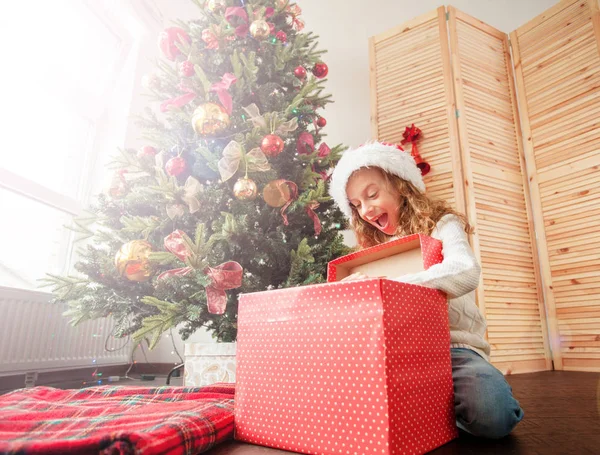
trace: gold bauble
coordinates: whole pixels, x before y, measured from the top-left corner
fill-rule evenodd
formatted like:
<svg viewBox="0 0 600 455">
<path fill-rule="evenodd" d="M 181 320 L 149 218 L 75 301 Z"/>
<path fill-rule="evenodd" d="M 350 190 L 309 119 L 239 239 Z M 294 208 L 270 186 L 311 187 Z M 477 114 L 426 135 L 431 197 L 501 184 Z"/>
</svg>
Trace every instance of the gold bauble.
<svg viewBox="0 0 600 455">
<path fill-rule="evenodd" d="M 244 201 L 248 201 L 253 200 L 257 197 L 258 191 L 257 185 L 252 179 L 246 178 L 240 178 L 235 184 L 233 189 L 234 195 L 238 200 Z"/>
<path fill-rule="evenodd" d="M 265 20 L 259 19 L 252 22 L 249 29 L 251 34 L 255 39 L 260 40 L 265 39 L 269 36 L 271 28 Z"/>
<path fill-rule="evenodd" d="M 211 12 L 217 12 L 221 10 L 225 10 L 226 8 L 226 0 L 207 0 L 206 5 L 205 3 L 205 8 Z"/>
<path fill-rule="evenodd" d="M 148 257 L 152 250 L 152 245 L 148 242 L 144 240 L 133 240 L 123 245 L 117 253 L 115 257 L 115 265 L 120 275 L 131 281 L 142 282 L 149 280 L 151 277 L 151 269 Z"/>
<path fill-rule="evenodd" d="M 230 117 L 223 107 L 217 104 L 209 102 L 198 106 L 195 110 L 192 117 L 192 125 L 196 133 L 201 136 L 206 136 L 218 134 L 227 128 L 230 123 Z"/>
<path fill-rule="evenodd" d="M 266 185 L 263 190 L 263 197 L 265 201 L 269 206 L 279 208 L 277 207 L 281 207 L 291 200 L 292 194 L 291 190 L 286 181 L 282 179 L 270 182 Z"/>
</svg>

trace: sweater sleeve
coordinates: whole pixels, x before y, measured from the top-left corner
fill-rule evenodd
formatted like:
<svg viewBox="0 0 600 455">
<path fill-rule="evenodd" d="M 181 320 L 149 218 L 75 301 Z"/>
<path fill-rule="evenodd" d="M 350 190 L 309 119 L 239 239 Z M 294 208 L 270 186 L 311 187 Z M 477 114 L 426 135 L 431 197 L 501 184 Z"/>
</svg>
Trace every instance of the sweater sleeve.
<svg viewBox="0 0 600 455">
<path fill-rule="evenodd" d="M 476 289 L 479 283 L 481 269 L 468 242 L 467 236 L 459 219 L 453 215 L 445 215 L 438 223 L 436 227 L 438 237 L 442 242 L 443 261 L 424 271 L 412 274 L 403 275 L 392 279 L 401 282 L 420 285 L 444 291 L 450 298 L 460 297 Z"/>
</svg>

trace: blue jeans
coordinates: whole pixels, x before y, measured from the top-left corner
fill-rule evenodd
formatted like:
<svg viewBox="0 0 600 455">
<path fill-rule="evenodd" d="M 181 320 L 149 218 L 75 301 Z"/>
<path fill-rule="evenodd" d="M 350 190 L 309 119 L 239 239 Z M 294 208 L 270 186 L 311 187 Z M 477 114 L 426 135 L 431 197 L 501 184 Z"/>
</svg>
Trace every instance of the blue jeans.
<svg viewBox="0 0 600 455">
<path fill-rule="evenodd" d="M 451 354 L 455 399 L 455 410 L 458 429 L 459 428 L 475 436 L 496 439 L 501 438 L 509 434 L 516 425 L 523 417 L 524 413 L 517 400 L 513 397 L 511 387 L 504 378 L 503 374 L 474 351 L 462 348 L 451 348 Z"/>
</svg>

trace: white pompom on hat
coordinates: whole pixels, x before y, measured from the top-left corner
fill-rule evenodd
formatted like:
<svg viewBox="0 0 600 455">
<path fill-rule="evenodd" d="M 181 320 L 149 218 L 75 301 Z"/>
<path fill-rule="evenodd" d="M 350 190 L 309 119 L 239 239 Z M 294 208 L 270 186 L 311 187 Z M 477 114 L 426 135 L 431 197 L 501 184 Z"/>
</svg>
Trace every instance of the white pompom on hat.
<svg viewBox="0 0 600 455">
<path fill-rule="evenodd" d="M 353 149 L 348 150 L 344 153 L 333 171 L 329 189 L 330 194 L 343 213 L 350 219 L 352 211 L 346 192 L 346 187 L 349 179 L 354 172 L 362 168 L 378 167 L 411 183 L 423 194 L 426 190 L 421 173 L 412 156 L 407 152 L 395 145 L 378 142 L 370 142 Z"/>
</svg>

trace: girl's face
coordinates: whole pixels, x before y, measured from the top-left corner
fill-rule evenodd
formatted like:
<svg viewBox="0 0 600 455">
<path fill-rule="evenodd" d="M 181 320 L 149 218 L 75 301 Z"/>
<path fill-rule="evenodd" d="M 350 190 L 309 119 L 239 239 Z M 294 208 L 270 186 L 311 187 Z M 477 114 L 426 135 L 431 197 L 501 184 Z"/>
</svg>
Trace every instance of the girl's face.
<svg viewBox="0 0 600 455">
<path fill-rule="evenodd" d="M 397 190 L 389 187 L 383 177 L 381 170 L 376 168 L 362 168 L 352 174 L 348 182 L 346 189 L 346 193 L 350 203 L 357 211 L 361 219 L 367 222 L 386 234 L 391 235 L 395 234 L 398 227 L 400 204 L 400 195 Z"/>
</svg>

